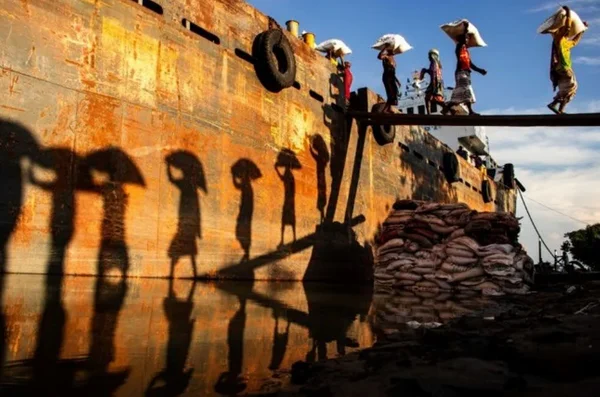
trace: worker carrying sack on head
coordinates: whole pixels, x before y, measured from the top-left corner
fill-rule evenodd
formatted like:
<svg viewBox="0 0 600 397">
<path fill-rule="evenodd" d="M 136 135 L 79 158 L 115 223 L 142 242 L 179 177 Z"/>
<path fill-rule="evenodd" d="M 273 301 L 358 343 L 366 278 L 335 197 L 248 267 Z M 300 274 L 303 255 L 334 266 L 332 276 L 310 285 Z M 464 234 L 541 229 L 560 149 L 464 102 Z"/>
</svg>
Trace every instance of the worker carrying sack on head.
<svg viewBox="0 0 600 397">
<path fill-rule="evenodd" d="M 388 34 L 381 37 L 371 48 L 379 50 L 378 59 L 382 61 L 383 69 L 382 79 L 387 97 L 385 105 L 381 112 L 388 113 L 394 113 L 391 106 L 397 106 L 401 84 L 396 75 L 396 66 L 395 55 L 403 53 L 413 48 L 402 36 L 395 34 Z"/>
<path fill-rule="evenodd" d="M 452 23 L 440 26 L 446 34 L 456 42 L 456 49 L 457 65 L 455 75 L 455 87 L 452 93 L 451 99 L 446 108 L 445 113 L 449 111 L 453 114 L 455 114 L 454 106 L 465 105 L 469 111 L 469 115 L 478 115 L 472 110 L 472 105 L 477 101 L 472 87 L 471 78 L 471 71 L 473 70 L 483 75 L 487 75 L 487 71 L 478 67 L 472 62 L 469 50 L 470 47 L 483 47 L 488 46 L 481 37 L 476 27 L 467 20 L 463 19 Z"/>
<path fill-rule="evenodd" d="M 344 66 L 344 56 L 351 54 L 352 50 L 341 40 L 337 39 L 331 39 L 323 42 L 318 45 L 315 49 L 326 54 L 326 58 L 330 60 L 333 65 L 338 66 Z M 339 57 L 340 63 L 338 64 L 338 59 Z"/>
<path fill-rule="evenodd" d="M 559 89 L 554 99 L 548 106 L 551 111 L 557 114 L 563 114 L 566 106 L 574 97 L 578 88 L 578 84 L 572 68 L 571 53 L 571 49 L 579 43 L 584 33 L 588 26 L 587 22 L 582 22 L 577 14 L 571 11 L 566 5 L 556 13 L 543 24 L 537 31 L 541 33 L 550 33 L 553 37 L 552 49 L 551 53 L 550 76 L 554 90 Z M 555 107 L 559 105 L 558 109 Z"/>
</svg>

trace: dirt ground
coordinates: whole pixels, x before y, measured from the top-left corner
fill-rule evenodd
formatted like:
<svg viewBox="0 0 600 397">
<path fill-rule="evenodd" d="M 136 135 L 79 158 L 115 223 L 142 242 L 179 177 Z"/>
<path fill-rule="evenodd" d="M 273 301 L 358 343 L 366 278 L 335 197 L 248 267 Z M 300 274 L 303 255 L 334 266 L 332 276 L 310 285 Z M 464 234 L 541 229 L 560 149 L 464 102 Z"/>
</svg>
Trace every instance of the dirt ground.
<svg viewBox="0 0 600 397">
<path fill-rule="evenodd" d="M 445 396 L 542 396 L 546 397 L 563 396 L 600 396 L 600 281 L 591 281 L 576 285 L 555 284 L 528 296 L 502 298 L 499 302 L 503 309 L 493 314 L 463 317 L 433 329 L 412 329 L 408 327 L 377 342 L 375 346 L 354 354 L 314 364 L 299 362 L 291 369 L 292 384 L 287 390 L 277 392 L 277 396 Z"/>
</svg>

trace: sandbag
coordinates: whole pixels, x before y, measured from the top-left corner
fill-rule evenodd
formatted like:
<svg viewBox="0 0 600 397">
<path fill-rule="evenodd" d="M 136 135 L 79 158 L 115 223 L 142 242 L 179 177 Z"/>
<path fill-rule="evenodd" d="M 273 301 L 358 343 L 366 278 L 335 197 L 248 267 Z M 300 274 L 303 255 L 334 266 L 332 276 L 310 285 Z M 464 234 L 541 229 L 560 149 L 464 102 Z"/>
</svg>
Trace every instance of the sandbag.
<svg viewBox="0 0 600 397">
<path fill-rule="evenodd" d="M 390 249 L 398 248 L 402 248 L 403 247 L 405 243 L 403 239 L 399 238 L 395 239 L 390 240 L 378 248 L 378 253 L 384 252 Z"/>
<path fill-rule="evenodd" d="M 415 267 L 411 269 L 411 271 L 412 273 L 420 275 L 433 274 L 435 273 L 435 267 Z"/>
<path fill-rule="evenodd" d="M 386 34 L 379 38 L 375 44 L 371 47 L 380 51 L 385 48 L 391 49 L 394 54 L 402 54 L 414 48 L 406 41 L 406 40 L 403 36 L 396 34 Z"/>
<path fill-rule="evenodd" d="M 398 272 L 394 274 L 394 277 L 398 280 L 407 280 L 418 281 L 422 280 L 422 276 L 413 273 L 405 272 Z"/>
<path fill-rule="evenodd" d="M 441 204 L 437 203 L 426 203 L 415 210 L 415 213 L 420 214 L 431 212 L 433 212 L 441 208 Z"/>
<path fill-rule="evenodd" d="M 473 268 L 466 271 L 465 272 L 457 273 L 452 274 L 451 281 L 452 282 L 458 282 L 469 279 L 479 277 L 485 275 L 485 274 L 484 270 L 478 267 L 477 268 Z"/>
<path fill-rule="evenodd" d="M 452 233 L 458 229 L 458 226 L 441 226 L 437 224 L 436 224 L 431 223 L 430 226 L 433 231 L 442 235 L 448 235 Z"/>
<path fill-rule="evenodd" d="M 538 29 L 537 32 L 541 34 L 551 34 L 556 32 L 566 24 L 566 11 L 561 6 L 557 11 L 543 22 Z M 569 28 L 569 37 L 573 37 L 587 30 L 588 29 L 575 11 L 571 10 L 570 12 L 571 16 L 571 24 Z"/>
<path fill-rule="evenodd" d="M 317 51 L 324 52 L 329 53 L 327 52 L 333 51 L 334 56 L 342 56 L 347 55 L 352 53 L 351 49 L 341 40 L 337 39 L 330 39 L 321 43 L 315 48 Z"/>
<path fill-rule="evenodd" d="M 433 282 L 441 289 L 443 290 L 450 291 L 452 288 L 450 284 L 444 281 L 437 278 L 436 278 L 435 274 L 429 274 L 422 276 L 427 280 Z"/>
<path fill-rule="evenodd" d="M 493 252 L 499 252 L 507 254 L 511 253 L 514 251 L 514 247 L 512 245 L 508 244 L 493 244 L 489 245 L 480 247 L 479 252 L 483 256 L 487 256 L 484 254 L 487 254 Z"/>
<path fill-rule="evenodd" d="M 446 254 L 449 256 L 467 258 L 472 259 L 470 258 L 475 258 L 475 254 L 470 250 L 450 247 L 446 249 Z"/>
<path fill-rule="evenodd" d="M 441 270 L 444 272 L 449 274 L 460 273 L 470 270 L 472 268 L 469 266 L 464 266 L 453 264 L 448 262 L 444 262 L 441 266 Z"/>
<path fill-rule="evenodd" d="M 446 260 L 447 262 L 458 265 L 465 266 L 473 265 L 478 262 L 478 258 L 471 258 L 455 256 L 449 256 Z"/>
<path fill-rule="evenodd" d="M 486 47 L 487 45 L 482 38 L 477 28 L 471 23 L 467 19 L 462 19 L 441 26 L 441 28 L 455 43 L 458 42 L 458 38 L 465 33 L 463 22 L 469 22 L 469 25 L 467 33 L 467 47 Z"/>
<path fill-rule="evenodd" d="M 447 240 L 450 241 L 455 240 L 453 239 L 459 238 L 465 236 L 465 232 L 463 228 L 458 228 L 458 229 L 451 233 Z"/>
<path fill-rule="evenodd" d="M 397 280 L 393 285 L 394 287 L 398 286 L 401 287 L 414 286 L 416 283 L 416 281 L 410 280 Z"/>
</svg>

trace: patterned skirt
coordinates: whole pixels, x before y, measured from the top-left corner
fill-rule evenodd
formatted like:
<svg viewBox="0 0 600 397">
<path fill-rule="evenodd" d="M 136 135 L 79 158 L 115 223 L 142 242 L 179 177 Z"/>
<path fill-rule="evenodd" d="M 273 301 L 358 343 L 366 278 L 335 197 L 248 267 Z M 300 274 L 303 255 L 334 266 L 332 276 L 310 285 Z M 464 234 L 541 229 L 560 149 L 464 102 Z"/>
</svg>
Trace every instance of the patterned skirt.
<svg viewBox="0 0 600 397">
<path fill-rule="evenodd" d="M 575 77 L 574 72 L 570 69 L 566 69 L 568 70 L 556 71 L 555 75 L 558 88 L 558 91 L 554 99 L 554 100 L 563 102 L 567 103 L 571 101 L 574 97 L 576 93 L 578 88 L 578 84 Z"/>
<path fill-rule="evenodd" d="M 472 104 L 476 102 L 476 98 L 471 84 L 471 73 L 468 71 L 457 71 L 455 74 L 455 79 L 456 81 L 454 90 L 453 90 L 450 102 L 455 104 L 466 103 L 470 103 Z"/>
</svg>

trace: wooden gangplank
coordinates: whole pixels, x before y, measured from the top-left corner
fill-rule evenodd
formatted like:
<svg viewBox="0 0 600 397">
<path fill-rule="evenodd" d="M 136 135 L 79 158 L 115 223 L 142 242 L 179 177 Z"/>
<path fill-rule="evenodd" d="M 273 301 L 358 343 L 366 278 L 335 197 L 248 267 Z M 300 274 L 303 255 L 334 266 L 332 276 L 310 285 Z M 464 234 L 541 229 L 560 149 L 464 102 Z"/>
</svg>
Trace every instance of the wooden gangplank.
<svg viewBox="0 0 600 397">
<path fill-rule="evenodd" d="M 520 127 L 587 127 L 600 126 L 600 113 L 569 114 L 555 115 L 480 115 L 476 116 L 458 115 L 435 115 L 395 114 L 375 113 L 356 111 L 349 111 L 347 115 L 361 122 L 366 122 L 370 124 L 393 125 L 420 125 L 453 126 Z"/>
</svg>

